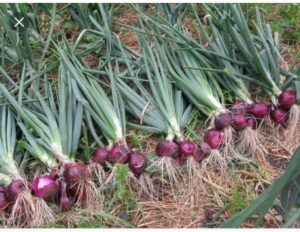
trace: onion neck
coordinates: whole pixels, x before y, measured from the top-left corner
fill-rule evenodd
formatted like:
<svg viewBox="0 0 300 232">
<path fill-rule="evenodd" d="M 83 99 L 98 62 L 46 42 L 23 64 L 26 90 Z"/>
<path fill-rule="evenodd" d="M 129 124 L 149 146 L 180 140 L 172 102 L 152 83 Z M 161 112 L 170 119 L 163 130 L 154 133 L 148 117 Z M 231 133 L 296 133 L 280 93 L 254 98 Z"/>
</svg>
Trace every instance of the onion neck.
<svg viewBox="0 0 300 232">
<path fill-rule="evenodd" d="M 239 90 L 237 92 L 237 96 L 246 103 L 250 105 L 252 105 L 254 103 L 243 91 Z M 247 90 L 246 92 L 248 92 Z"/>
<path fill-rule="evenodd" d="M 173 141 L 175 137 L 175 135 L 173 131 L 169 130 L 167 137 L 166 135 L 166 140 L 168 140 Z"/>
<path fill-rule="evenodd" d="M 275 85 L 275 84 L 274 82 L 272 89 L 272 94 L 277 97 L 283 92 Z"/>
<path fill-rule="evenodd" d="M 173 116 L 169 118 L 169 123 L 174 135 L 179 139 L 183 138 L 182 137 L 182 135 L 180 129 L 179 122 L 178 124 L 177 120 L 175 116 Z"/>
<path fill-rule="evenodd" d="M 212 113 L 213 117 L 215 118 L 221 114 L 226 113 L 228 113 L 230 111 L 224 107 L 221 108 L 217 110 Z"/>
<path fill-rule="evenodd" d="M 117 139 L 118 140 L 123 139 L 123 133 L 121 124 L 119 118 L 115 117 L 117 118 L 113 118 L 113 122 L 115 126 L 115 136 Z"/>
<path fill-rule="evenodd" d="M 5 160 L 4 160 L 3 164 L 0 167 L 1 167 L 0 169 L 2 173 L 9 176 L 13 179 L 22 179 L 22 178 L 19 171 L 17 166 L 15 160 L 9 156 L 8 155 L 9 159 Z"/>
<path fill-rule="evenodd" d="M 71 160 L 69 156 L 68 156 L 63 153 L 62 146 L 58 143 L 53 143 L 52 146 L 53 152 L 55 156 L 60 162 L 65 163 L 73 162 L 73 160 Z"/>
<path fill-rule="evenodd" d="M 0 185 L 5 185 L 5 186 L 9 185 L 12 180 L 10 176 L 6 175 L 7 174 L 0 173 Z"/>
<path fill-rule="evenodd" d="M 209 95 L 208 98 L 211 104 L 211 106 L 213 106 L 212 108 L 216 111 L 223 111 L 221 110 L 225 109 L 223 105 L 212 95 Z"/>
<path fill-rule="evenodd" d="M 272 95 L 271 97 L 271 101 L 274 106 L 278 105 L 277 104 L 277 96 L 276 95 Z"/>
</svg>

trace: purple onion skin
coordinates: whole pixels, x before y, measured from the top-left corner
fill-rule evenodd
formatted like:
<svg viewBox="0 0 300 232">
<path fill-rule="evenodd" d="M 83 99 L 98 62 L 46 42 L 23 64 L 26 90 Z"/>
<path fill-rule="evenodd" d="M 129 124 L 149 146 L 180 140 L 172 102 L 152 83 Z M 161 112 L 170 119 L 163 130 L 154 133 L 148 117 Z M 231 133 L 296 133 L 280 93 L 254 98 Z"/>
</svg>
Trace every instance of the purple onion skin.
<svg viewBox="0 0 300 232">
<path fill-rule="evenodd" d="M 64 170 L 63 175 L 67 183 L 73 183 L 83 179 L 87 179 L 92 177 L 92 174 L 87 165 L 83 163 L 79 162 L 75 162 L 71 163 L 68 163 L 64 164 Z"/>
<path fill-rule="evenodd" d="M 249 108 L 249 105 L 242 101 L 243 100 L 238 99 L 236 101 L 235 99 L 234 105 L 231 110 L 233 113 L 237 114 L 241 113 L 245 113 Z"/>
<path fill-rule="evenodd" d="M 137 175 L 142 173 L 145 169 L 147 167 L 148 161 L 146 157 L 142 154 L 138 152 L 134 151 L 130 153 L 129 158 L 129 163 L 128 161 L 129 167 L 133 173 Z"/>
<path fill-rule="evenodd" d="M 9 200 L 7 195 L 7 191 L 5 187 L 4 186 L 0 186 L 0 210 L 5 208 L 9 203 Z"/>
<path fill-rule="evenodd" d="M 211 148 L 212 149 L 218 149 L 222 144 L 223 136 L 223 132 L 219 130 L 215 129 L 211 129 L 206 131 L 204 136 L 204 140 Z"/>
<path fill-rule="evenodd" d="M 202 149 L 205 154 L 207 154 L 211 152 L 211 148 L 209 144 L 204 142 L 200 144 L 200 148 Z"/>
<path fill-rule="evenodd" d="M 199 146 L 196 146 L 196 148 L 193 153 L 192 156 L 196 162 L 198 162 L 202 161 L 209 152 L 210 152 L 211 148 L 207 143 L 203 143 Z"/>
<path fill-rule="evenodd" d="M 288 110 L 295 104 L 297 99 L 296 92 L 291 90 L 285 90 L 280 94 L 278 98 L 278 102 L 280 107 L 286 110 Z"/>
<path fill-rule="evenodd" d="M 110 162 L 115 163 L 126 163 L 129 157 L 130 150 L 128 149 L 126 145 L 122 144 L 116 144 L 112 149 L 109 155 L 109 158 Z"/>
<path fill-rule="evenodd" d="M 215 124 L 215 128 L 219 130 L 222 130 L 226 128 L 226 127 L 231 125 L 232 123 L 232 113 L 230 112 L 226 112 L 228 113 L 223 113 L 217 116 L 214 123 Z"/>
<path fill-rule="evenodd" d="M 50 177 L 51 176 L 41 176 L 34 180 L 34 181 L 32 185 L 32 188 L 36 196 L 41 198 L 45 200 L 46 201 L 55 199 L 57 196 L 59 191 L 59 187 L 58 184 L 55 179 Z"/>
<path fill-rule="evenodd" d="M 247 121 L 248 127 L 250 127 L 254 130 L 258 129 L 257 128 L 257 122 L 255 118 L 248 118 Z"/>
<path fill-rule="evenodd" d="M 67 185 L 67 190 L 74 195 L 73 196 L 79 197 L 79 193 L 80 195 L 80 199 L 83 203 L 87 197 L 87 193 L 84 188 L 81 184 L 82 184 L 88 181 L 92 180 L 92 173 L 88 166 L 87 165 L 83 163 L 78 162 L 76 163 L 68 163 L 64 165 L 64 170 L 65 168 L 63 175 L 65 181 Z M 61 202 L 65 201 L 66 202 L 72 202 L 70 198 L 71 197 L 65 196 L 67 197 L 61 198 Z M 83 187 L 83 192 L 80 192 L 79 189 L 82 189 Z"/>
<path fill-rule="evenodd" d="M 234 115 L 233 121 L 233 125 L 235 129 L 235 130 L 239 131 L 245 129 L 248 125 L 247 119 L 246 119 L 244 114 L 241 113 L 241 114 Z"/>
<path fill-rule="evenodd" d="M 263 118 L 267 116 L 268 115 L 270 110 L 268 105 L 260 103 L 254 103 L 250 108 L 249 110 L 251 114 L 257 118 Z"/>
<path fill-rule="evenodd" d="M 25 188 L 24 181 L 20 180 L 15 180 L 11 182 L 7 187 L 7 194 L 9 201 L 14 201 L 18 196 L 18 194 L 25 190 Z"/>
<path fill-rule="evenodd" d="M 192 155 L 196 147 L 196 146 L 195 142 L 188 140 L 183 140 L 185 141 L 181 141 L 179 145 L 180 145 L 180 150 L 181 154 L 185 156 L 189 156 Z"/>
<path fill-rule="evenodd" d="M 276 123 L 278 123 L 282 124 L 287 122 L 288 118 L 288 112 L 285 110 L 279 107 L 271 111 L 271 116 L 272 120 Z"/>
<path fill-rule="evenodd" d="M 160 141 L 156 147 L 156 154 L 161 157 L 165 157 L 164 156 L 175 158 L 178 157 L 180 153 L 180 149 L 179 145 L 175 142 L 171 140 L 163 140 L 165 141 Z"/>
<path fill-rule="evenodd" d="M 102 147 L 104 148 L 99 148 L 94 152 L 92 157 L 91 158 L 91 162 L 93 163 L 97 163 L 104 166 L 105 164 L 106 166 L 106 162 L 109 162 L 109 151 L 108 147 Z"/>
</svg>

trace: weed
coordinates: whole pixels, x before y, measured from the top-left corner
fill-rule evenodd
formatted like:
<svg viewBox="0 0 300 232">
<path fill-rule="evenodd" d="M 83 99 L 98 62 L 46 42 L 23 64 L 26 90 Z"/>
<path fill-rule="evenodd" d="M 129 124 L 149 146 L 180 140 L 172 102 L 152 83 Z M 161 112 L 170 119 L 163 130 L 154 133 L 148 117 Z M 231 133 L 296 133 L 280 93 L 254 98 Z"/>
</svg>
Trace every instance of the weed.
<svg viewBox="0 0 300 232">
<path fill-rule="evenodd" d="M 232 196 L 232 197 L 230 201 L 229 208 L 231 215 L 233 215 L 237 213 L 246 207 L 248 202 L 247 203 L 247 198 L 245 198 L 244 194 L 240 188 L 237 188 L 233 191 Z"/>
<path fill-rule="evenodd" d="M 152 135 L 146 132 L 134 130 L 130 130 L 128 135 L 128 139 L 130 143 L 130 145 L 139 149 L 140 150 L 142 150 L 145 144 L 145 141 Z"/>
<path fill-rule="evenodd" d="M 137 203 L 137 200 L 131 190 L 131 189 L 126 186 L 126 182 L 128 178 L 129 174 L 129 169 L 128 164 L 118 164 L 114 167 L 116 168 L 115 177 L 117 188 L 115 193 L 118 199 L 121 200 L 122 206 L 126 211 L 129 211 L 135 207 Z"/>
</svg>

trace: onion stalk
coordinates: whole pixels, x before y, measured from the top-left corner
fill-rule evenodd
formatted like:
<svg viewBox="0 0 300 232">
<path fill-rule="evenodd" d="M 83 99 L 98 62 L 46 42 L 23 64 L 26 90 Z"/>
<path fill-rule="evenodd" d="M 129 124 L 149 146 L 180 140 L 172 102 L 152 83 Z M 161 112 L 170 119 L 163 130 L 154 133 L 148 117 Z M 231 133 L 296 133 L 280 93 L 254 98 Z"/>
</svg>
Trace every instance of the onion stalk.
<svg viewBox="0 0 300 232">
<path fill-rule="evenodd" d="M 10 103 L 23 120 L 24 124 L 20 121 L 19 125 L 28 142 L 25 147 L 30 153 L 46 165 L 50 173 L 57 170 L 59 178 L 66 182 L 68 191 L 70 190 L 76 200 L 76 204 L 95 208 L 95 205 L 100 206 L 100 198 L 98 193 L 91 178 L 91 170 L 87 165 L 81 162 L 76 162 L 76 153 L 80 137 L 83 114 L 83 105 L 77 101 L 73 92 L 69 75 L 62 63 L 59 70 L 59 82 L 57 99 L 55 98 L 50 84 L 45 77 L 42 86 L 40 81 L 34 82 L 30 89 L 31 95 L 36 97 L 37 101 L 29 106 L 22 105 L 13 98 L 3 86 L 0 87 L 5 96 Z M 49 180 L 53 178 L 47 174 L 42 179 L 38 178 L 35 181 L 33 187 L 37 187 L 42 184 L 46 190 L 45 184 L 56 186 Z M 42 95 L 38 88 L 44 87 L 46 100 Z M 40 189 L 34 189 L 37 195 L 42 196 L 39 192 Z M 26 128 L 30 126 L 33 130 L 34 134 Z M 60 102 L 57 109 L 55 102 Z M 43 196 L 47 199 L 49 196 Z"/>
<path fill-rule="evenodd" d="M 79 101 L 83 103 L 85 114 L 88 124 L 93 136 L 101 148 L 100 149 L 108 150 L 107 163 L 115 164 L 120 163 L 124 164 L 130 162 L 132 155 L 135 151 L 128 147 L 125 136 L 126 134 L 126 119 L 123 101 L 116 86 L 114 75 L 116 75 L 112 69 L 111 61 L 108 62 L 108 69 L 105 70 L 110 81 L 112 101 L 109 96 L 93 76 L 85 76 L 82 72 L 83 66 L 74 54 L 71 52 L 66 57 L 65 52 L 59 49 L 59 53 L 62 60 L 65 64 L 72 76 L 70 79 L 77 94 L 76 94 Z M 102 133 L 106 139 L 108 144 L 104 146 L 96 132 L 94 125 L 95 124 L 101 129 Z M 113 168 L 111 174 L 108 178 L 109 181 L 114 176 L 115 168 Z M 134 169 L 130 169 L 136 176 L 140 175 L 142 171 L 140 169 L 136 174 Z M 89 162 L 94 163 L 97 159 L 94 154 Z M 144 162 L 146 163 L 147 159 L 145 157 Z M 105 162 L 101 161 L 102 165 Z"/>
<path fill-rule="evenodd" d="M 195 8 L 193 6 L 193 10 L 197 20 L 200 30 L 205 36 L 206 41 L 208 44 L 208 48 L 203 48 L 200 50 L 196 50 L 194 53 L 198 52 L 204 56 L 210 56 L 210 59 L 214 60 L 209 67 L 202 67 L 194 68 L 208 72 L 212 72 L 216 77 L 215 79 L 219 82 L 223 89 L 228 90 L 236 99 L 236 103 L 232 106 L 231 110 L 233 117 L 233 126 L 237 133 L 236 140 L 238 155 L 246 156 L 254 155 L 257 149 L 262 150 L 258 131 L 252 129 L 252 119 L 260 120 L 269 115 L 269 107 L 265 104 L 255 102 L 251 99 L 251 95 L 247 87 L 247 80 L 252 78 L 242 73 L 244 64 L 239 64 L 237 61 L 237 55 L 234 51 L 234 44 L 231 40 L 227 30 L 225 30 L 226 26 L 223 18 L 214 19 L 214 15 L 207 15 L 208 21 L 212 32 L 210 36 L 209 36 L 204 27 L 204 26 L 197 15 Z M 224 57 L 228 57 L 230 59 L 224 59 Z M 218 23 L 217 26 L 213 23 Z"/>
<path fill-rule="evenodd" d="M 1 192 L 1 208 L 5 210 L 8 214 L 7 220 L 10 225 L 19 226 L 38 226 L 54 218 L 51 209 L 44 203 L 33 196 L 32 197 L 30 186 L 27 180 L 19 170 L 18 164 L 15 160 L 16 152 L 15 150 L 16 146 L 16 125 L 13 113 L 5 106 L 0 107 L 0 164 Z M 42 211 L 47 213 L 40 215 L 37 214 Z M 38 215 L 39 219 L 36 218 Z"/>
<path fill-rule="evenodd" d="M 244 60 L 246 64 L 242 67 L 238 68 L 244 72 L 241 76 L 242 79 L 246 77 L 247 81 L 251 84 L 258 86 L 263 92 L 268 94 L 271 100 L 272 104 L 270 108 L 270 115 L 276 125 L 280 125 L 287 130 L 284 132 L 289 142 L 294 140 L 296 130 L 296 126 L 299 120 L 299 106 L 296 105 L 297 98 L 294 90 L 290 88 L 293 81 L 293 75 L 288 72 L 283 72 L 279 66 L 279 60 L 282 59 L 272 35 L 271 25 L 267 24 L 264 29 L 258 8 L 256 6 L 256 21 L 252 21 L 258 35 L 254 35 L 250 30 L 241 9 L 240 4 L 225 4 L 223 10 L 216 7 L 214 8 L 221 17 L 221 19 L 212 17 L 215 23 L 224 22 L 219 28 L 219 30 L 222 36 L 227 36 L 232 41 L 231 44 L 234 44 L 232 51 L 235 55 L 237 57 Z M 280 75 L 283 74 L 287 77 L 282 81 Z M 250 109 L 250 112 L 256 117 L 254 109 Z"/>
<path fill-rule="evenodd" d="M 188 98 L 199 110 L 210 118 L 211 122 L 208 130 L 204 134 L 204 141 L 210 145 L 212 156 L 218 156 L 220 159 L 222 156 L 218 154 L 218 149 L 222 148 L 224 155 L 222 161 L 215 163 L 220 167 L 226 163 L 230 153 L 232 153 L 232 113 L 224 106 L 224 98 L 219 85 L 212 73 L 206 73 L 201 70 L 191 69 L 184 68 L 187 67 L 203 66 L 200 62 L 205 62 L 204 58 L 200 60 L 200 58 L 186 51 L 175 48 L 172 49 L 172 45 L 167 46 L 163 42 L 158 49 L 160 56 L 168 70 L 169 78 L 175 81 L 176 85 L 183 91 Z"/>
<path fill-rule="evenodd" d="M 139 66 L 135 70 L 126 54 L 123 51 L 130 78 L 134 87 L 135 91 L 123 80 L 127 73 L 123 74 L 124 78 L 117 78 L 118 86 L 124 97 L 126 105 L 126 109 L 139 123 L 128 122 L 129 126 L 146 131 L 151 133 L 164 134 L 166 139 L 158 143 L 155 150 L 156 155 L 160 157 L 155 163 L 159 168 L 162 173 L 164 169 L 170 179 L 176 182 L 176 176 L 174 176 L 174 170 L 176 170 L 173 166 L 175 160 L 178 165 L 190 164 L 199 165 L 195 163 L 202 161 L 195 153 L 197 146 L 196 142 L 185 138 L 182 132 L 187 126 L 192 108 L 192 105 L 188 104 L 184 98 L 181 90 L 177 89 L 175 85 L 166 77 L 166 73 L 158 55 L 153 52 L 145 38 L 141 35 L 139 39 L 143 52 L 143 59 L 138 60 Z M 141 71 L 146 70 L 146 79 L 143 79 Z M 148 84 L 147 87 L 143 86 L 142 82 Z M 191 159 L 191 163 L 186 161 Z"/>
<path fill-rule="evenodd" d="M 146 21 L 149 26 L 149 31 L 153 30 L 154 26 L 160 30 L 155 36 L 160 42 L 160 46 L 156 45 L 158 52 L 168 71 L 169 76 L 185 94 L 196 107 L 210 118 L 213 118 L 211 126 L 216 128 L 219 132 L 209 129 L 204 137 L 213 148 L 219 148 L 222 144 L 221 140 L 225 144 L 223 153 L 229 154 L 233 154 L 233 130 L 231 129 L 234 114 L 224 106 L 224 97 L 220 87 L 226 88 L 233 92 L 237 97 L 241 99 L 249 105 L 253 105 L 253 101 L 249 98 L 250 95 L 244 82 L 238 75 L 240 74 L 235 71 L 235 66 L 242 63 L 230 54 L 229 49 L 224 47 L 225 40 L 218 40 L 220 36 L 216 29 L 212 27 L 214 42 L 210 39 L 201 22 L 197 16 L 197 18 L 200 28 L 205 37 L 208 41 L 209 48 L 207 48 L 194 39 L 183 29 L 182 24 L 179 19 L 174 25 L 160 16 L 162 23 L 155 20 L 151 17 L 145 15 L 137 9 L 142 18 Z M 248 128 L 242 133 L 248 132 Z M 147 27 L 143 27 L 145 32 Z"/>
<path fill-rule="evenodd" d="M 254 74 L 251 80 L 257 84 L 263 90 L 269 94 L 273 105 L 272 112 L 286 111 L 290 111 L 290 117 L 287 116 L 282 118 L 282 120 L 277 120 L 276 117 L 272 117 L 275 123 L 278 123 L 284 126 L 291 123 L 294 125 L 289 125 L 288 132 L 292 137 L 295 131 L 295 125 L 299 118 L 299 108 L 296 104 L 296 91 L 289 89 L 284 89 L 285 86 L 281 83 L 280 76 L 281 73 L 279 65 L 279 61 L 280 57 L 278 49 L 273 38 L 271 28 L 269 24 L 267 24 L 264 30 L 258 8 L 256 8 L 256 22 L 253 21 L 258 36 L 254 36 L 249 29 L 246 21 L 239 5 L 229 3 L 228 8 L 234 20 L 235 24 L 230 23 L 229 19 L 226 20 L 227 27 L 233 40 L 237 45 L 237 50 L 239 50 L 242 57 L 247 61 L 247 65 L 252 68 L 251 70 Z"/>
</svg>

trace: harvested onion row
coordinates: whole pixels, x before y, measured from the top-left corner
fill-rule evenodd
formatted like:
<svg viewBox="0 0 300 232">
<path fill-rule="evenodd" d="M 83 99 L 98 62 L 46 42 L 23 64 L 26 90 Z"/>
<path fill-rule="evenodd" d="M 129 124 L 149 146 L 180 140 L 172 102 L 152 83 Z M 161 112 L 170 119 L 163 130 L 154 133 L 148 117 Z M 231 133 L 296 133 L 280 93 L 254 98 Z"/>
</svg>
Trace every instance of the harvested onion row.
<svg viewBox="0 0 300 232">
<path fill-rule="evenodd" d="M 23 145 L 32 155 L 43 163 L 48 169 L 48 173 L 35 179 L 32 186 L 34 192 L 36 196 L 45 200 L 55 200 L 59 194 L 65 202 L 63 198 L 67 193 L 61 192 L 62 188 L 58 188 L 58 182 L 65 182 L 67 186 L 69 204 L 61 204 L 61 206 L 69 206 L 61 208 L 64 211 L 68 210 L 74 204 L 78 205 L 83 205 L 88 208 L 101 205 L 99 195 L 96 191 L 92 191 L 94 188 L 91 179 L 91 171 L 87 165 L 81 162 L 75 162 L 75 156 L 80 138 L 83 112 L 83 108 L 81 103 L 77 102 L 72 89 L 70 80 L 66 78 L 70 74 L 65 70 L 64 65 L 60 65 L 60 70 L 58 94 L 57 98 L 54 98 L 54 93 L 46 77 L 43 82 L 33 82 L 32 86 L 28 91 L 33 98 L 36 97 L 36 102 L 28 106 L 23 105 L 15 100 L 4 87 L 0 85 L 3 94 L 23 120 L 18 124 L 29 143 Z M 44 88 L 46 99 L 40 94 L 39 87 Z M 59 108 L 56 108 L 55 101 L 59 102 Z M 26 129 L 30 126 L 33 130 L 33 132 Z M 84 184 L 85 182 L 90 184 Z"/>
<path fill-rule="evenodd" d="M 129 75 L 137 91 L 135 91 L 127 84 L 121 78 L 117 78 L 118 86 L 124 97 L 128 112 L 138 120 L 140 124 L 130 122 L 128 123 L 131 127 L 143 130 L 151 133 L 164 134 L 167 138 L 157 144 L 155 152 L 160 158 L 154 163 L 159 167 L 161 174 L 165 170 L 170 180 L 177 183 L 177 174 L 178 168 L 174 167 L 175 164 L 182 166 L 188 163 L 199 162 L 204 158 L 205 154 L 201 147 L 194 141 L 184 138 L 182 131 L 187 125 L 190 117 L 191 105 L 186 104 L 181 92 L 168 80 L 158 56 L 155 56 L 144 37 L 141 36 L 139 40 L 143 49 L 144 59 L 139 60 L 140 65 L 145 65 L 146 73 L 146 79 L 143 79 L 141 74 L 139 73 L 139 69 L 135 70 L 130 63 L 130 59 L 123 53 L 125 58 L 126 64 L 129 71 Z M 142 85 L 142 82 L 149 84 L 149 90 Z M 126 77 L 126 73 L 121 76 Z M 152 97 L 150 93 L 154 93 Z M 191 159 L 191 162 L 186 161 Z"/>
<path fill-rule="evenodd" d="M 239 5 L 233 4 L 229 4 L 228 7 L 236 24 L 234 25 L 227 20 L 227 27 L 234 42 L 243 41 L 246 46 L 245 48 L 241 43 L 237 43 L 237 50 L 241 53 L 240 55 L 247 63 L 249 69 L 252 68 L 252 72 L 255 71 L 250 80 L 251 81 L 256 84 L 264 91 L 269 94 L 272 104 L 270 115 L 274 122 L 281 125 L 285 128 L 288 128 L 289 139 L 294 136 L 295 128 L 295 124 L 299 119 L 299 108 L 296 104 L 296 94 L 294 90 L 286 89 L 288 86 L 282 84 L 280 78 L 281 71 L 279 65 L 279 52 L 273 39 L 270 25 L 268 23 L 264 31 L 258 8 L 256 8 L 256 22 L 253 22 L 258 35 L 257 40 L 253 40 L 254 35 L 250 31 L 246 21 Z M 238 33 L 239 29 L 242 33 Z M 242 45 L 244 48 L 240 50 Z M 293 125 L 289 125 L 290 121 Z M 290 83 L 290 80 L 285 82 Z"/>
<path fill-rule="evenodd" d="M 83 103 L 86 118 L 90 129 L 93 133 L 92 134 L 100 147 L 95 151 L 90 160 L 91 166 L 94 166 L 98 174 L 100 184 L 106 183 L 115 178 L 115 167 L 113 167 L 109 176 L 106 176 L 105 170 L 111 166 L 106 164 L 124 164 L 128 163 L 133 175 L 130 175 L 132 181 L 137 182 L 137 176 L 142 175 L 148 164 L 147 158 L 142 154 L 134 149 L 128 147 L 125 136 L 126 132 L 126 124 L 125 111 L 122 99 L 116 87 L 114 76 L 117 74 L 113 72 L 110 60 L 108 63 L 108 68 L 106 71 L 110 81 L 111 87 L 112 101 L 94 77 L 86 76 L 82 73 L 83 66 L 74 54 L 70 52 L 69 57 L 65 55 L 63 51 L 59 50 L 61 58 L 68 68 L 68 70 L 73 76 L 69 78 L 72 83 L 74 91 L 78 100 Z M 108 145 L 104 146 L 95 131 L 94 125 L 95 123 L 102 132 L 107 141 Z"/>
</svg>

